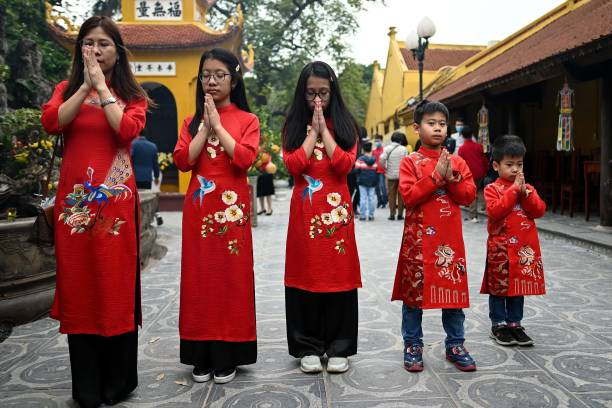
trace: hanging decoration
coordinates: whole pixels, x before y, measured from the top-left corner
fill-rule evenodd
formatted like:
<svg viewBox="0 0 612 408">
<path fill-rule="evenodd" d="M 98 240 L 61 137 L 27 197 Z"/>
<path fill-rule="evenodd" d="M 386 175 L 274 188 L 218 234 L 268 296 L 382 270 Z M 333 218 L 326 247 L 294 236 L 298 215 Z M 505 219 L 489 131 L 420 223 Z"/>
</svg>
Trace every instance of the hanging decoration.
<svg viewBox="0 0 612 408">
<path fill-rule="evenodd" d="M 574 90 L 570 88 L 566 79 L 562 88 L 559 92 L 557 99 L 557 106 L 559 106 L 560 111 L 559 115 L 557 139 L 557 151 L 570 151 L 574 150 L 573 139 L 573 122 L 572 115 L 574 103 Z"/>
<path fill-rule="evenodd" d="M 483 102 L 482 106 L 478 112 L 478 123 L 479 127 L 478 132 L 478 142 L 482 145 L 484 153 L 488 153 L 490 150 L 490 141 L 488 125 L 488 120 L 489 116 L 488 111 Z"/>
</svg>

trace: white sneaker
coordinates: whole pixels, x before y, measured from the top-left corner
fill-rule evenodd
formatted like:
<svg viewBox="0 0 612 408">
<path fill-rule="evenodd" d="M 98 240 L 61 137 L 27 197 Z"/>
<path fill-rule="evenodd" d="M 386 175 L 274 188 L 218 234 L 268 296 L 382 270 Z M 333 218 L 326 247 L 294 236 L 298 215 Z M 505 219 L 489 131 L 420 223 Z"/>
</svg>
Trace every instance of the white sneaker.
<svg viewBox="0 0 612 408">
<path fill-rule="evenodd" d="M 321 362 L 320 357 L 315 355 L 309 355 L 301 358 L 300 363 L 300 369 L 305 373 L 316 373 L 321 372 L 323 368 Z"/>
<path fill-rule="evenodd" d="M 471 221 L 473 223 L 479 223 L 479 219 L 477 218 L 472 218 Z"/>
<path fill-rule="evenodd" d="M 328 361 L 327 368 L 327 373 L 341 373 L 346 372 L 349 368 L 349 363 L 348 358 L 342 357 L 330 357 Z"/>
</svg>

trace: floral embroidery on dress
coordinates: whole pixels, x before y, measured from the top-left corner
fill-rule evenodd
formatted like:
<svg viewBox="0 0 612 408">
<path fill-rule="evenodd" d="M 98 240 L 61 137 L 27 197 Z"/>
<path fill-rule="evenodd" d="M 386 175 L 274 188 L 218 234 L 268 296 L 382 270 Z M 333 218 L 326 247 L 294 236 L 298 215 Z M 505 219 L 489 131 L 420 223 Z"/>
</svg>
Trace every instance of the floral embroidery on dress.
<svg viewBox="0 0 612 408">
<path fill-rule="evenodd" d="M 422 245 L 423 247 L 423 211 L 408 211 L 407 216 L 408 222 L 405 224 L 400 252 L 400 256 L 402 265 L 401 274 L 401 286 L 407 303 L 414 307 L 421 307 L 423 299 L 424 273 Z"/>
<path fill-rule="evenodd" d="M 313 150 L 313 154 L 315 158 L 317 161 L 321 161 L 323 158 L 323 151 L 325 146 L 322 140 L 321 136 L 318 136 Z M 308 135 L 313 127 L 311 125 L 307 125 L 307 129 L 306 134 Z"/>
<path fill-rule="evenodd" d="M 340 193 L 335 192 L 327 194 L 327 202 L 332 208 L 329 212 L 325 212 L 320 214 L 315 214 L 311 219 L 310 224 L 309 235 L 312 239 L 320 237 L 329 238 L 333 237 L 336 232 L 349 224 L 354 216 L 349 212 L 350 206 L 348 202 L 342 202 Z M 341 239 L 336 241 L 334 249 L 340 254 L 345 254 L 345 240 Z"/>
<path fill-rule="evenodd" d="M 336 244 L 335 249 L 337 250 L 339 254 L 345 254 L 346 250 L 344 244 L 344 239 L 340 239 L 342 240 L 336 241 Z"/>
<path fill-rule="evenodd" d="M 220 197 L 223 203 L 228 207 L 221 209 L 202 218 L 201 235 L 204 239 L 213 234 L 220 236 L 224 236 L 231 228 L 244 228 L 250 216 L 245 212 L 246 204 L 238 202 L 238 197 L 237 193 L 231 190 L 226 190 L 221 193 Z M 238 255 L 244 243 L 244 235 L 241 240 L 233 239 L 228 241 L 228 251 L 234 255 Z"/>
<path fill-rule="evenodd" d="M 521 273 L 534 279 L 543 279 L 543 265 L 541 259 L 536 259 L 536 252 L 528 245 L 523 245 L 518 251 L 519 263 L 522 267 Z"/>
<path fill-rule="evenodd" d="M 436 258 L 435 265 L 439 270 L 438 275 L 449 280 L 454 284 L 462 282 L 462 278 L 466 273 L 464 260 L 460 259 L 456 262 L 454 262 L 455 251 L 447 243 L 442 245 L 439 245 L 434 254 Z"/>
<path fill-rule="evenodd" d="M 103 214 L 104 207 L 113 202 L 130 199 L 133 194 L 131 189 L 123 183 L 131 177 L 132 171 L 129 157 L 125 150 L 120 150 L 116 155 L 103 183 L 96 186 L 93 182 L 94 169 L 88 166 L 87 173 L 88 179 L 82 184 L 74 184 L 72 192 L 67 194 L 64 201 L 65 205 L 57 220 L 71 227 L 71 235 L 84 233 L 89 230 L 94 230 L 99 233 L 105 231 L 115 236 L 119 235 L 121 225 L 127 222 L 117 217 L 111 218 L 105 218 Z"/>
<path fill-rule="evenodd" d="M 206 144 L 206 151 L 209 157 L 212 159 L 216 158 L 220 153 L 224 151 L 224 147 L 220 144 L 220 140 L 213 130 L 207 139 Z"/>
</svg>

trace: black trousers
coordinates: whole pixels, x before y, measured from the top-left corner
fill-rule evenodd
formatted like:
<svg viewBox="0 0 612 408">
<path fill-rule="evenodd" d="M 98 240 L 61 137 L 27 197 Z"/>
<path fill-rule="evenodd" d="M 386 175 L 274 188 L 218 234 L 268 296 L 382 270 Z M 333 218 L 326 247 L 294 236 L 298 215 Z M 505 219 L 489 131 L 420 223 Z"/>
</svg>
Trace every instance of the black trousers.
<svg viewBox="0 0 612 408">
<path fill-rule="evenodd" d="M 72 397 L 82 408 L 97 407 L 104 403 L 108 405 L 112 405 L 125 399 L 138 385 L 137 361 L 138 343 L 138 326 L 141 318 L 140 257 L 139 249 L 136 264 L 136 277 L 134 311 L 134 330 L 120 335 L 106 337 L 101 335 L 85 334 L 68 334 L 68 341 L 72 380 Z M 140 248 L 140 235 L 136 234 L 137 248 Z M 135 207 L 135 219 L 138 220 L 137 207 Z M 140 230 L 138 221 L 136 221 L 136 231 Z"/>
<path fill-rule="evenodd" d="M 72 378 L 72 397 L 82 407 L 97 407 L 103 403 L 110 405 L 119 402 L 135 389 L 138 383 L 137 368 L 137 353 L 138 339 L 137 330 L 123 334 L 109 337 L 87 334 L 68 334 L 68 340 Z"/>
<path fill-rule="evenodd" d="M 180 359 L 181 363 L 214 370 L 217 371 L 223 371 L 243 365 L 255 364 L 257 357 L 257 341 L 243 342 L 232 342 L 216 340 L 208 341 L 197 341 L 180 339 Z"/>
<path fill-rule="evenodd" d="M 152 181 L 137 181 L 136 184 L 138 189 L 151 189 L 152 187 Z"/>
<path fill-rule="evenodd" d="M 312 355 L 335 357 L 346 357 L 356 354 L 357 350 L 358 318 L 358 302 L 357 289 L 343 292 L 329 292 L 325 293 L 311 292 L 295 288 L 285 287 L 286 320 L 289 354 L 297 358 Z"/>
</svg>

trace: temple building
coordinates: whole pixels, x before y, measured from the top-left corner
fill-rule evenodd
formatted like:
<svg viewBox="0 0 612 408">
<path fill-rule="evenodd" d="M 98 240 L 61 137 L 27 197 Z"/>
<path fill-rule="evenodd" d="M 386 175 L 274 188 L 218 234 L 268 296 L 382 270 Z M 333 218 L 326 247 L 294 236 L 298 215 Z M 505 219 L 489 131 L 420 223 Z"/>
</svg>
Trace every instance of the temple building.
<svg viewBox="0 0 612 408">
<path fill-rule="evenodd" d="M 374 61 L 374 70 L 365 122 L 365 127 L 369 136 L 380 134 L 387 140 L 394 131 L 401 131 L 407 135 L 410 142 L 414 145 L 416 137 L 411 128 L 401 123 L 398 114 L 398 109 L 403 106 L 406 100 L 418 94 L 419 80 L 418 63 L 414 58 L 410 50 L 406 49 L 404 42 L 396 39 L 397 32 L 395 27 L 390 27 L 388 32 L 389 40 L 389 45 L 386 63 L 383 70 L 378 61 Z M 430 44 L 425 58 L 424 65 L 423 81 L 425 86 L 441 72 L 444 72 L 460 64 L 485 48 L 481 46 Z"/>
<path fill-rule="evenodd" d="M 445 102 L 451 113 L 451 124 L 458 115 L 475 128 L 485 146 L 493 142 L 498 135 L 516 134 L 524 140 L 528 152 L 525 161 L 525 172 L 528 182 L 534 184 L 553 212 L 560 211 L 571 216 L 580 211 L 588 222 L 592 217 L 600 226 L 612 226 L 612 2 L 608 0 L 567 0 L 557 7 L 505 38 L 449 70 L 442 70 L 429 82 L 424 91 L 425 98 Z M 397 112 L 399 125 L 408 126 L 413 122 L 414 102 L 418 95 L 416 91 L 406 98 Z M 429 49 L 425 58 L 429 58 Z"/>
<path fill-rule="evenodd" d="M 148 113 L 146 130 L 147 138 L 157 144 L 159 152 L 172 152 L 176 143 L 182 120 L 195 111 L 195 91 L 200 57 L 205 50 L 219 47 L 227 49 L 239 56 L 244 73 L 253 69 L 254 55 L 251 45 L 246 52 L 243 48 L 243 14 L 239 6 L 235 11 L 235 15 L 226 20 L 224 27 L 217 30 L 208 26 L 206 22 L 207 11 L 215 2 L 210 0 L 121 0 L 122 20 L 118 23 L 124 41 L 131 54 L 131 64 L 136 77 L 158 106 Z M 47 22 L 50 32 L 59 43 L 72 52 L 78 32 L 78 27 L 74 27 L 67 18 L 53 12 L 51 7 L 47 2 Z M 173 164 L 164 171 L 162 191 L 186 192 L 190 174 L 179 173 Z"/>
</svg>

